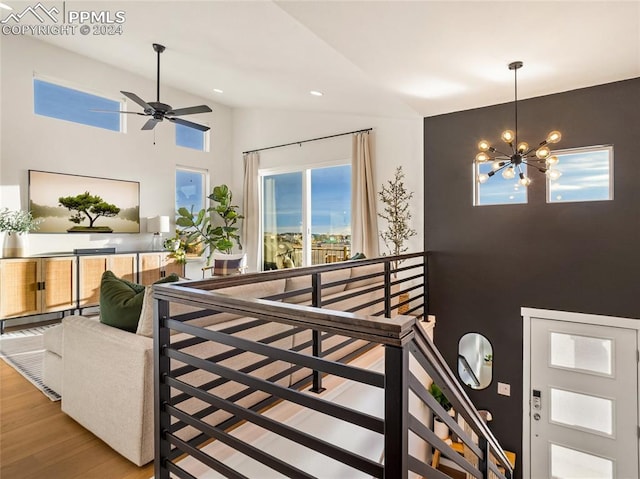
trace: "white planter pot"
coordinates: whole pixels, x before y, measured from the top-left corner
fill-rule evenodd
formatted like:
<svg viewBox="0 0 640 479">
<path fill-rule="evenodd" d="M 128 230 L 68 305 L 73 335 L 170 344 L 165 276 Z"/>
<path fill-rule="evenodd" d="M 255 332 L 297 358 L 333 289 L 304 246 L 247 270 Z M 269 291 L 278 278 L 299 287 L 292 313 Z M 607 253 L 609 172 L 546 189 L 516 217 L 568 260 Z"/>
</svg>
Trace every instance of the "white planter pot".
<svg viewBox="0 0 640 479">
<path fill-rule="evenodd" d="M 21 257 L 25 256 L 27 247 L 27 233 L 5 232 L 5 236 L 3 246 L 3 258 L 14 258 Z"/>
<path fill-rule="evenodd" d="M 436 416 L 434 419 L 434 432 L 436 436 L 443 440 L 447 439 L 450 435 L 450 432 L 448 426 L 438 418 Z"/>
</svg>

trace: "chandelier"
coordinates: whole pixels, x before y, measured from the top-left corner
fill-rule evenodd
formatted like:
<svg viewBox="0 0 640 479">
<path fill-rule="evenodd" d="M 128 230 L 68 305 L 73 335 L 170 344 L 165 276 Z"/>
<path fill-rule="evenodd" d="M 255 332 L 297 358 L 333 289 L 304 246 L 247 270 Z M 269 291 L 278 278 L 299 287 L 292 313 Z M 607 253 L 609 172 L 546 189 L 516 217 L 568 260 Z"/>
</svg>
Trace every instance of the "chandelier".
<svg viewBox="0 0 640 479">
<path fill-rule="evenodd" d="M 518 117 L 517 94 L 517 70 L 523 66 L 522 61 L 516 61 L 509 64 L 509 69 L 514 71 L 515 89 L 514 107 L 515 111 L 515 132 L 511 130 L 505 130 L 501 136 L 502 140 L 510 146 L 511 154 L 504 153 L 493 147 L 487 140 L 482 140 L 478 143 L 479 153 L 475 156 L 476 168 L 480 163 L 492 162 L 492 170 L 487 173 L 480 174 L 478 169 L 477 181 L 483 183 L 500 171 L 504 179 L 512 179 L 518 176 L 520 185 L 527 187 L 532 181 L 525 173 L 523 164 L 533 168 L 546 175 L 550 180 L 557 180 L 561 175 L 561 171 L 551 168 L 558 164 L 558 156 L 553 156 L 548 145 L 559 142 L 561 138 L 561 133 L 555 130 L 550 132 L 545 140 L 539 143 L 538 147 L 531 147 L 525 142 L 518 142 Z"/>
</svg>

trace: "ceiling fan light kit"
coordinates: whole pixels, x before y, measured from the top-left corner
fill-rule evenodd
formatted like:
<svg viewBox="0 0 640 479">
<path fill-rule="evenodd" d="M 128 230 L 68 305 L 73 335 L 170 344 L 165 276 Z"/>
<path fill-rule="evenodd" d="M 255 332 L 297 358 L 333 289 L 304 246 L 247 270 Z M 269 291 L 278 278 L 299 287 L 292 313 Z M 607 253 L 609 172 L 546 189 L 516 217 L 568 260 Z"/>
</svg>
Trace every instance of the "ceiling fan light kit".
<svg viewBox="0 0 640 479">
<path fill-rule="evenodd" d="M 544 173 L 552 181 L 558 179 L 562 173 L 558 170 L 551 168 L 559 163 L 557 156 L 553 156 L 548 145 L 561 141 L 561 133 L 556 130 L 550 132 L 545 139 L 535 147 L 531 147 L 525 142 L 518 142 L 517 78 L 517 70 L 523 66 L 522 61 L 516 61 L 509 64 L 509 69 L 514 71 L 515 97 L 514 101 L 515 117 L 515 131 L 505 129 L 500 138 L 511 147 L 511 153 L 504 153 L 498 150 L 485 140 L 481 140 L 478 144 L 479 153 L 475 156 L 476 172 L 479 163 L 492 162 L 492 170 L 487 173 L 477 174 L 477 182 L 484 183 L 501 170 L 504 179 L 513 179 L 517 175 L 522 186 L 529 186 L 532 180 L 526 175 L 521 165 L 526 165 Z"/>
<path fill-rule="evenodd" d="M 156 101 L 146 102 L 134 93 L 123 91 L 120 92 L 131 100 L 139 105 L 143 108 L 143 113 L 127 111 L 115 111 L 111 113 L 118 113 L 133 114 L 150 117 L 141 129 L 144 130 L 152 130 L 157 124 L 165 119 L 174 123 L 199 130 L 204 132 L 210 130 L 209 126 L 203 125 L 176 117 L 187 115 L 202 113 L 213 112 L 209 106 L 205 105 L 174 109 L 171 106 L 160 101 L 160 54 L 165 51 L 166 47 L 160 44 L 154 43 L 153 48 L 157 55 L 157 78 Z"/>
</svg>

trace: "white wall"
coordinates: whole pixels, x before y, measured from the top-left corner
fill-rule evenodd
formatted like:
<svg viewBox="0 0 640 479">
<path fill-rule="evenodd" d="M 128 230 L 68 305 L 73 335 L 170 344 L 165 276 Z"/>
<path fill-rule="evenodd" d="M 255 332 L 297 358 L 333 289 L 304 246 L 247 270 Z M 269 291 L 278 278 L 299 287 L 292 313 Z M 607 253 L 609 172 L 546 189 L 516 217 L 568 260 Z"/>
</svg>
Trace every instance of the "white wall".
<svg viewBox="0 0 640 479">
<path fill-rule="evenodd" d="M 210 105 L 214 113 L 189 117 L 197 122 L 206 122 L 211 125 L 211 152 L 205 153 L 175 146 L 174 127 L 168 122 L 157 125 L 153 132 L 139 130 L 147 118 L 126 114 L 127 130 L 124 134 L 41 116 L 34 114 L 32 78 L 36 74 L 64 81 L 73 86 L 116 98 L 121 97 L 120 90 L 135 92 L 144 99 L 155 99 L 156 89 L 155 82 L 26 36 L 3 36 L 1 47 L 1 108 L 0 185 L 4 190 L 19 184 L 22 209 L 28 208 L 28 169 L 137 181 L 140 181 L 140 196 L 141 234 L 118 235 L 50 234 L 29 234 L 29 254 L 68 252 L 76 248 L 115 246 L 121 251 L 150 248 L 152 235 L 145 233 L 145 217 L 168 214 L 173 219 L 174 203 L 174 173 L 176 164 L 209 169 L 212 185 L 231 181 L 228 165 L 231 160 L 231 111 L 228 107 L 161 85 L 161 100 L 177 108 L 202 104 Z M 137 111 L 139 106 L 129 104 L 127 109 Z M 150 49 L 149 61 L 153 63 L 154 58 Z"/>
<path fill-rule="evenodd" d="M 419 233 L 408 242 L 409 252 L 423 251 L 423 118 L 405 119 L 292 111 L 284 111 L 245 109 L 235 109 L 233 113 L 233 175 L 231 185 L 234 191 L 242 192 L 243 178 L 242 152 L 250 150 L 373 127 L 372 139 L 375 175 L 377 190 L 392 177 L 397 166 L 402 166 L 406 175 L 405 182 L 407 190 L 415 192 L 410 209 L 412 215 L 411 226 Z M 326 161 L 341 160 L 351 161 L 351 135 L 259 152 L 261 168 L 274 168 L 291 165 L 312 165 Z M 379 230 L 386 227 L 384 220 L 379 220 Z M 388 252 L 381 240 L 380 253 Z M 378 202 L 378 212 L 382 211 L 382 204 Z"/>
</svg>

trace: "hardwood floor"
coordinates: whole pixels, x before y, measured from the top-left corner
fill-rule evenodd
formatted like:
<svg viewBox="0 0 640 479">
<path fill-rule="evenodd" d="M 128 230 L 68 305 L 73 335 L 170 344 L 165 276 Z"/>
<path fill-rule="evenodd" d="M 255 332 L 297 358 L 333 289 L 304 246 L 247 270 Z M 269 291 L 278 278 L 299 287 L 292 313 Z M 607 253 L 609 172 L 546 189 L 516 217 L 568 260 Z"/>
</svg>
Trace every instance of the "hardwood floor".
<svg viewBox="0 0 640 479">
<path fill-rule="evenodd" d="M 154 475 L 152 463 L 140 468 L 118 454 L 108 446 L 61 411 L 59 402 L 52 402 L 5 362 L 0 359 L 0 479 L 7 479 L 148 479 Z"/>
</svg>

